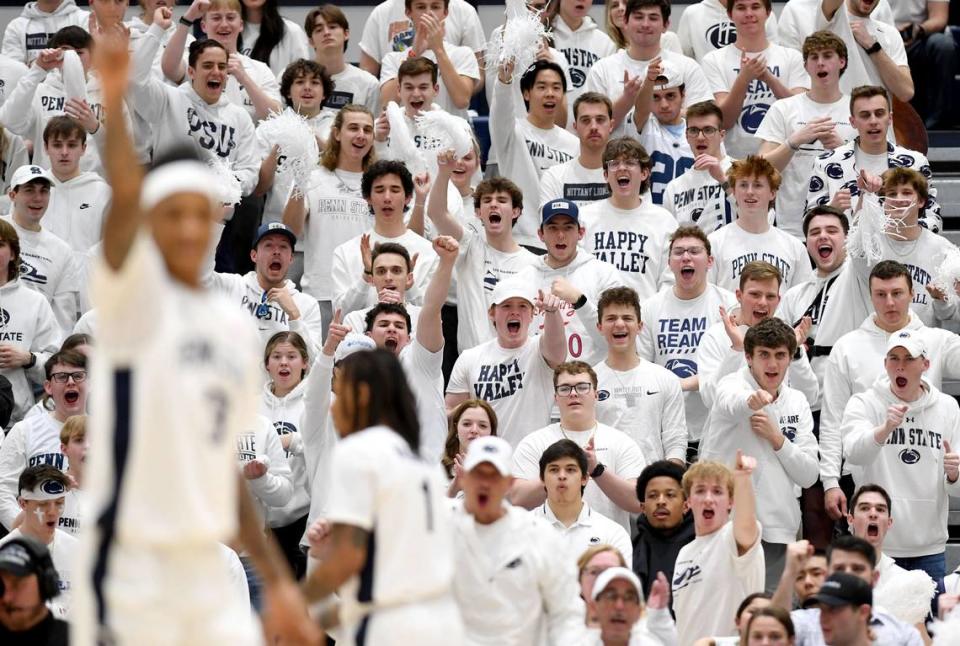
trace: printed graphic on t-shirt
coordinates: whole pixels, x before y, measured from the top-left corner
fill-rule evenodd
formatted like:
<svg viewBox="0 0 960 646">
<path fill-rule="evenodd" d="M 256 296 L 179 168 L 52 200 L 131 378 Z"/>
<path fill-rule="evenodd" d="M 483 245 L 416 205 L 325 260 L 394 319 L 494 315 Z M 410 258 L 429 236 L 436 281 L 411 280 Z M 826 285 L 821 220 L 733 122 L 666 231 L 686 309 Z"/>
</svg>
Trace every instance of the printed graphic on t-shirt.
<svg viewBox="0 0 960 646">
<path fill-rule="evenodd" d="M 298 432 L 297 427 L 292 423 L 284 421 L 278 421 L 273 424 L 274 428 L 279 436 L 291 435 Z M 289 458 L 291 454 L 288 449 L 284 449 L 285 457 Z"/>
<path fill-rule="evenodd" d="M 475 397 L 489 402 L 509 397 L 517 393 L 523 386 L 524 372 L 520 369 L 519 360 L 515 359 L 506 363 L 484 364 L 480 366 L 478 378 L 473 385 Z"/>
<path fill-rule="evenodd" d="M 404 51 L 413 46 L 414 34 L 414 29 L 412 23 L 408 20 L 392 22 L 388 28 L 388 37 L 391 44 L 391 51 L 398 52 Z"/>
<path fill-rule="evenodd" d="M 791 264 L 785 260 L 774 254 L 767 252 L 750 252 L 736 257 L 730 261 L 730 280 L 736 282 L 743 269 L 747 263 L 760 260 L 767 262 L 775 266 L 780 272 L 785 284 L 790 284 L 791 272 Z"/>
<path fill-rule="evenodd" d="M 679 215 L 689 210 L 689 218 L 691 222 L 698 223 L 702 215 L 705 205 L 709 203 L 724 204 L 724 213 L 722 221 L 718 221 L 714 227 L 706 230 L 711 231 L 733 221 L 733 212 L 720 184 L 713 183 L 690 188 L 673 194 L 673 212 Z M 679 216 L 677 220 L 683 220 Z"/>
<path fill-rule="evenodd" d="M 573 155 L 563 151 L 546 145 L 540 141 L 525 139 L 526 144 L 530 155 L 536 167 L 542 171 L 552 166 L 566 162 L 573 159 Z"/>
<path fill-rule="evenodd" d="M 189 135 L 194 138 L 201 147 L 214 153 L 220 157 L 226 158 L 237 145 L 235 140 L 236 128 L 227 124 L 206 120 L 193 108 L 189 106 L 187 113 Z"/>
<path fill-rule="evenodd" d="M 759 79 L 755 79 L 749 83 L 744 104 L 737 122 L 744 132 L 751 135 L 755 134 L 773 102 L 776 101 L 776 96 L 767 84 Z M 770 73 L 780 79 L 781 77 L 779 64 L 767 68 Z M 741 68 L 737 67 L 734 71 L 739 73 Z"/>
<path fill-rule="evenodd" d="M 323 107 L 338 110 L 349 104 L 353 103 L 353 98 L 354 96 L 352 92 L 347 92 L 334 90 L 326 99 L 323 104 Z"/>
<path fill-rule="evenodd" d="M 27 33 L 25 36 L 25 43 L 27 51 L 37 51 L 45 49 L 49 40 L 54 34 L 45 32 L 41 32 L 37 33 Z"/>
<path fill-rule="evenodd" d="M 677 561 L 672 586 L 674 596 L 677 592 L 702 579 L 702 570 L 700 566 L 689 561 L 683 562 Z"/>
<path fill-rule="evenodd" d="M 593 254 L 597 259 L 612 265 L 621 271 L 640 274 L 645 274 L 650 257 L 645 251 L 645 245 L 650 236 L 632 231 L 598 231 L 593 233 L 594 247 Z"/>
<path fill-rule="evenodd" d="M 658 319 L 657 323 L 656 340 L 659 355 L 695 354 L 702 337 L 708 326 L 708 322 L 705 316 L 698 317 Z M 694 375 L 696 373 L 696 363 L 691 361 Z M 677 374 L 668 364 L 666 367 Z"/>
<path fill-rule="evenodd" d="M 41 268 L 41 263 L 48 266 L 52 264 L 52 260 L 33 254 L 22 252 L 20 272 L 21 278 L 28 282 L 39 285 L 48 285 L 49 278 Z"/>
<path fill-rule="evenodd" d="M 735 42 L 737 34 L 736 27 L 732 21 L 728 21 L 714 24 L 708 27 L 705 34 L 706 40 L 716 49 L 720 49 Z"/>
<path fill-rule="evenodd" d="M 681 176 L 694 166 L 694 157 L 682 156 L 676 157 L 667 152 L 655 150 L 650 152 L 652 167 L 650 176 L 651 188 L 651 195 L 653 203 L 659 205 L 663 203 L 663 193 L 668 183 L 674 179 Z"/>
<path fill-rule="evenodd" d="M 27 463 L 27 467 L 32 467 L 40 465 L 46 465 L 53 466 L 62 471 L 66 468 L 64 453 L 56 452 L 42 452 L 29 457 Z"/>
<path fill-rule="evenodd" d="M 905 464 L 910 465 L 918 464 L 922 459 L 922 454 L 916 448 L 928 448 L 938 452 L 942 451 L 942 433 L 912 426 L 898 426 L 887 439 L 885 444 L 891 446 L 903 446 L 898 455 L 899 459 Z M 916 424 L 916 417 L 909 415 L 904 418 L 904 425 Z"/>
<path fill-rule="evenodd" d="M 237 446 L 238 458 L 240 462 L 245 462 L 257 459 L 256 448 L 255 433 L 249 432 L 238 434 L 237 441 Z"/>
<path fill-rule="evenodd" d="M 610 189 L 607 183 L 604 182 L 600 183 L 565 183 L 563 186 L 563 198 L 577 203 L 597 201 L 607 199 L 610 195 Z"/>
<path fill-rule="evenodd" d="M 568 63 L 571 80 L 573 88 L 579 88 L 583 86 L 586 80 L 588 71 L 596 62 L 600 57 L 595 53 L 591 51 L 578 48 L 569 48 L 560 50 L 564 55 Z"/>
</svg>

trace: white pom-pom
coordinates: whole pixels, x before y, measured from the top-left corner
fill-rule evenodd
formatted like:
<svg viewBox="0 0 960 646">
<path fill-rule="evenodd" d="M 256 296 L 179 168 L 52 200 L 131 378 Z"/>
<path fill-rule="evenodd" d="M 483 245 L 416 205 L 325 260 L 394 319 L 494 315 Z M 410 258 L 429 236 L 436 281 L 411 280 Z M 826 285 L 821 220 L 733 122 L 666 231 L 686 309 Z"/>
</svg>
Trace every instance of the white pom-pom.
<svg viewBox="0 0 960 646">
<path fill-rule="evenodd" d="M 863 195 L 861 208 L 856 212 L 847 237 L 846 247 L 849 254 L 853 257 L 864 258 L 871 265 L 883 260 L 885 247 L 883 243 L 888 231 L 897 225 L 898 221 L 888 216 L 876 195 L 868 193 Z"/>
<path fill-rule="evenodd" d="M 550 34 L 541 20 L 541 12 L 528 10 L 525 0 L 507 0 L 506 5 L 507 20 L 502 31 L 487 44 L 486 63 L 496 69 L 506 62 L 513 62 L 515 72 L 521 74 L 533 64 L 545 37 Z"/>
<path fill-rule="evenodd" d="M 474 148 L 469 128 L 464 121 L 442 110 L 422 111 L 415 120 L 418 131 L 428 139 L 439 142 L 438 148 L 442 150 L 453 149 L 456 158 L 463 158 Z"/>
<path fill-rule="evenodd" d="M 319 164 L 320 152 L 315 133 L 305 119 L 294 110 L 288 109 L 278 113 L 273 113 L 261 123 L 258 129 L 266 141 L 278 146 L 279 154 L 283 156 L 283 171 L 293 178 L 293 196 L 300 196 L 301 189 L 308 186 L 311 173 Z"/>
<path fill-rule="evenodd" d="M 64 50 L 62 53 L 63 57 L 62 61 L 61 72 L 64 92 L 66 99 L 76 98 L 83 100 L 87 100 L 86 84 L 86 76 L 82 64 L 77 53 L 73 50 Z"/>
<path fill-rule="evenodd" d="M 935 288 L 943 292 L 947 301 L 952 304 L 960 303 L 960 297 L 956 292 L 956 285 L 960 278 L 960 252 L 957 248 L 951 247 L 946 254 L 935 272 L 931 285 Z"/>
<path fill-rule="evenodd" d="M 911 570 L 894 573 L 880 585 L 874 589 L 873 598 L 875 606 L 880 606 L 895 617 L 911 625 L 922 622 L 930 611 L 931 601 L 936 591 L 936 583 L 922 570 Z"/>
<path fill-rule="evenodd" d="M 393 156 L 407 163 L 414 175 L 423 171 L 426 167 L 422 154 L 416 146 L 412 135 L 405 119 L 402 108 L 395 102 L 391 101 L 386 105 L 386 113 L 390 128 L 390 148 Z"/>
<path fill-rule="evenodd" d="M 226 205 L 234 205 L 240 202 L 242 198 L 242 186 L 240 181 L 235 175 L 230 164 L 219 157 L 210 156 L 207 160 L 207 163 L 217 176 L 217 186 L 221 202 Z"/>
<path fill-rule="evenodd" d="M 960 612 L 954 610 L 942 621 L 934 621 L 931 631 L 933 635 L 933 646 L 960 646 Z"/>
</svg>

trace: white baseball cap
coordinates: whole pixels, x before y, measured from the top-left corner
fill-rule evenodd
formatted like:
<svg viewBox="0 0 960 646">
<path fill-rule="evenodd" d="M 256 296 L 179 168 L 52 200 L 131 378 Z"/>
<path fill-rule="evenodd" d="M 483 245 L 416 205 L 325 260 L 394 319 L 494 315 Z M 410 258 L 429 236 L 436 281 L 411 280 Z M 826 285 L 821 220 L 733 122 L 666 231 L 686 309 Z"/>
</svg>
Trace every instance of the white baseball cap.
<svg viewBox="0 0 960 646">
<path fill-rule="evenodd" d="M 52 175 L 45 169 L 36 165 L 24 165 L 17 168 L 12 177 L 10 185 L 11 190 L 16 189 L 17 187 L 38 179 L 47 181 L 52 186 L 54 182 Z"/>
<path fill-rule="evenodd" d="M 654 85 L 655 90 L 660 91 L 668 89 L 677 88 L 684 85 L 684 79 L 680 70 L 673 66 L 666 63 L 662 63 L 661 68 L 661 73 L 657 78 Z"/>
<path fill-rule="evenodd" d="M 888 340 L 886 351 L 887 352 L 897 347 L 902 347 L 906 349 L 912 358 L 927 357 L 927 351 L 926 346 L 921 336 L 914 331 L 910 330 L 900 330 L 891 334 Z"/>
<path fill-rule="evenodd" d="M 507 280 L 502 280 L 498 282 L 493 291 L 492 302 L 493 305 L 499 305 L 512 298 L 521 298 L 535 305 L 538 295 L 538 291 L 535 285 L 511 278 Z"/>
<path fill-rule="evenodd" d="M 485 436 L 474 439 L 470 444 L 463 466 L 467 473 L 480 464 L 487 462 L 493 465 L 505 478 L 511 475 L 510 465 L 512 453 L 511 445 L 500 437 L 492 436 Z"/>
<path fill-rule="evenodd" d="M 640 581 L 636 574 L 630 569 L 623 567 L 612 567 L 604 570 L 597 578 L 594 584 L 591 596 L 592 600 L 596 601 L 598 597 L 613 580 L 620 579 L 625 580 L 632 584 L 641 600 L 643 599 L 643 594 Z"/>
<path fill-rule="evenodd" d="M 337 363 L 345 359 L 349 356 L 359 351 L 376 350 L 376 344 L 371 337 L 361 334 L 352 332 L 345 335 L 344 339 L 340 343 L 335 351 L 334 362 Z"/>
</svg>

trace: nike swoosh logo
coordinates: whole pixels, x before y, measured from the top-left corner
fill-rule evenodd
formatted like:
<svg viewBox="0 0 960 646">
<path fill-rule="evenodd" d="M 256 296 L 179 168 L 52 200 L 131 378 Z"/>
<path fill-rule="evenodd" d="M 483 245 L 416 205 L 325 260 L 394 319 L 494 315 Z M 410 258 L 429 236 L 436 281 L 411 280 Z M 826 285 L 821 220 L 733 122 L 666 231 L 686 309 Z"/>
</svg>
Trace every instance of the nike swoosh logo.
<svg viewBox="0 0 960 646">
<path fill-rule="evenodd" d="M 651 396 L 649 395 L 654 395 L 659 393 L 659 391 L 651 391 L 647 390 L 646 393 L 646 395 Z"/>
</svg>

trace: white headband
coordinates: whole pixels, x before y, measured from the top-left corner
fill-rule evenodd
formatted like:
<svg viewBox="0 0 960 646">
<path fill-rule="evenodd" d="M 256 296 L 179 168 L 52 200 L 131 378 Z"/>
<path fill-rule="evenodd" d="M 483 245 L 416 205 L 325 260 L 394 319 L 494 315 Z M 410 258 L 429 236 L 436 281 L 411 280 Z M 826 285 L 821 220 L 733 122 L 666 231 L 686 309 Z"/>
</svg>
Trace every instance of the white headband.
<svg viewBox="0 0 960 646">
<path fill-rule="evenodd" d="M 165 164 L 149 172 L 145 177 L 141 191 L 140 205 L 143 210 L 148 211 L 161 201 L 172 195 L 180 193 L 197 193 L 208 197 L 217 209 L 220 205 L 217 177 L 208 166 L 198 161 L 190 160 L 184 160 Z"/>
<path fill-rule="evenodd" d="M 25 500 L 40 501 L 46 501 L 59 499 L 65 497 L 67 489 L 62 483 L 57 480 L 51 479 L 40 481 L 33 489 L 20 491 L 20 497 Z"/>
</svg>

